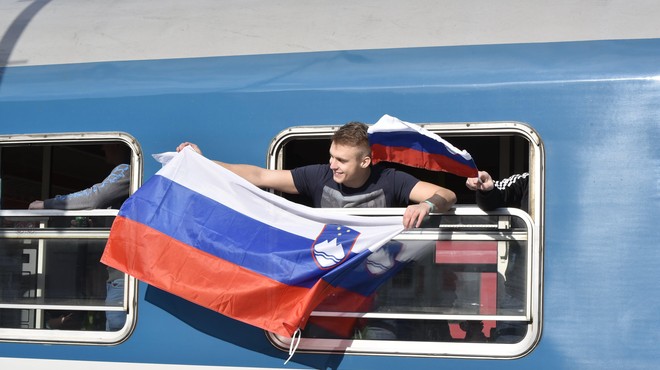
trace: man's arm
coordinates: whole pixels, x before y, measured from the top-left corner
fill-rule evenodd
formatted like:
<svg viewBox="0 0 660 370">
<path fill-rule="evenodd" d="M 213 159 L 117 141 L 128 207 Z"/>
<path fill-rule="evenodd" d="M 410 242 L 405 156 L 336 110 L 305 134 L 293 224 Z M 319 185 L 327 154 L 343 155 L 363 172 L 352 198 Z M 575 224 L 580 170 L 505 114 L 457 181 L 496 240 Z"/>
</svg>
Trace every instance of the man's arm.
<svg viewBox="0 0 660 370">
<path fill-rule="evenodd" d="M 254 185 L 261 188 L 266 188 L 290 194 L 298 194 L 298 191 L 294 183 L 293 177 L 290 170 L 272 170 L 266 169 L 256 166 L 244 164 L 230 164 L 214 160 L 214 162 L 222 166 L 238 175 Z"/>
<path fill-rule="evenodd" d="M 232 172 L 243 178 L 254 185 L 261 188 L 266 188 L 290 194 L 299 194 L 296 187 L 290 170 L 271 170 L 252 165 L 242 164 L 233 164 L 225 163 L 220 161 L 214 160 L 215 163 L 222 166 Z M 202 153 L 201 149 L 195 144 L 188 142 L 184 142 L 177 147 L 176 152 L 181 151 L 184 147 L 189 146 L 201 155 Z"/>
<path fill-rule="evenodd" d="M 89 188 L 73 193 L 65 195 L 59 195 L 53 198 L 42 201 L 34 201 L 29 205 L 29 209 L 54 209 L 77 210 L 102 209 L 112 206 L 128 197 L 130 182 L 130 166 L 127 164 L 123 164 L 114 168 L 110 175 L 104 179 L 101 183 L 96 184 Z"/>
<path fill-rule="evenodd" d="M 454 192 L 450 190 L 428 182 L 420 181 L 412 189 L 409 197 L 411 202 L 418 203 L 410 206 L 406 209 L 403 218 L 404 227 L 408 228 L 419 227 L 426 216 L 432 212 L 445 212 L 452 208 L 456 202 L 456 196 Z"/>
<path fill-rule="evenodd" d="M 497 208 L 504 207 L 521 207 L 526 209 L 527 204 L 521 204 L 522 202 L 526 203 L 528 182 L 528 173 L 516 174 L 500 181 L 495 182 L 487 172 L 483 171 L 479 171 L 479 178 L 468 178 L 465 185 L 472 190 L 476 190 L 476 203 L 483 211 L 491 211 Z"/>
</svg>

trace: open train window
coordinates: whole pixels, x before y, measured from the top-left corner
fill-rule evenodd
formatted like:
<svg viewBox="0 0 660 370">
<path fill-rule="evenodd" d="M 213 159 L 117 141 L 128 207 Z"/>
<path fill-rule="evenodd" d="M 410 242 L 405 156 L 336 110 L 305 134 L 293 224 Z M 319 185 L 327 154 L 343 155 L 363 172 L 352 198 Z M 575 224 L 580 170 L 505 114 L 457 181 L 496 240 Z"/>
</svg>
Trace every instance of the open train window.
<svg viewBox="0 0 660 370">
<path fill-rule="evenodd" d="M 99 263 L 113 221 L 122 202 L 139 187 L 141 176 L 141 154 L 135 139 L 125 133 L 85 133 L 0 136 L 0 340 L 58 343 L 87 343 L 108 344 L 122 342 L 131 331 L 135 320 L 136 280 Z"/>
<path fill-rule="evenodd" d="M 544 173 L 544 151 L 540 138 L 529 125 L 516 122 L 421 124 L 426 128 L 471 154 L 480 170 L 488 171 L 497 181 L 515 174 L 528 174 L 529 204 L 526 209 L 500 208 L 487 213 L 475 205 L 475 193 L 466 187 L 464 178 L 447 173 L 422 170 L 390 164 L 423 180 L 439 184 L 454 191 L 458 199 L 456 207 L 449 212 L 431 215 L 420 228 L 404 231 L 373 255 L 378 268 L 369 270 L 378 287 L 356 305 L 338 296 L 332 296 L 316 308 L 303 332 L 298 351 L 356 354 L 371 354 L 473 358 L 515 358 L 523 356 L 533 349 L 540 338 L 542 317 L 542 277 Z M 309 164 L 327 163 L 331 135 L 339 126 L 291 127 L 278 135 L 271 144 L 267 166 L 272 169 L 289 169 Z M 404 208 L 357 209 L 330 209 L 326 211 L 368 216 L 402 215 Z M 288 350 L 291 339 L 268 333 L 269 338 L 279 349 Z M 307 198 L 289 197 L 294 201 L 309 205 Z"/>
</svg>

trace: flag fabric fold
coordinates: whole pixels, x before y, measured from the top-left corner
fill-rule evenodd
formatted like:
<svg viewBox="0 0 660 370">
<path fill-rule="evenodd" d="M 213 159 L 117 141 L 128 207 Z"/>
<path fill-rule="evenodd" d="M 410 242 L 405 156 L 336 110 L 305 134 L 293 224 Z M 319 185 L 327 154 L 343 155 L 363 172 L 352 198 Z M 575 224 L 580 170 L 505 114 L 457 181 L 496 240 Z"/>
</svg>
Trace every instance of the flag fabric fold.
<svg viewBox="0 0 660 370">
<path fill-rule="evenodd" d="M 281 335 L 290 336 L 299 328 L 303 328 L 312 310 L 327 296 L 346 293 L 362 294 L 358 291 L 350 292 L 351 286 L 360 286 L 359 282 L 346 282 L 352 276 L 348 271 L 361 264 L 373 253 L 403 230 L 401 217 L 365 217 L 329 214 L 321 210 L 302 206 L 263 190 L 187 148 L 176 155 L 123 204 L 115 220 L 101 261 L 142 281 L 230 317 Z"/>
<path fill-rule="evenodd" d="M 383 161 L 393 162 L 429 170 L 442 171 L 465 177 L 478 177 L 477 168 L 471 156 L 467 151 L 458 149 L 442 138 L 417 125 L 403 121 L 385 114 L 379 121 L 368 129 L 369 139 L 372 151 L 372 160 L 374 164 Z"/>
</svg>

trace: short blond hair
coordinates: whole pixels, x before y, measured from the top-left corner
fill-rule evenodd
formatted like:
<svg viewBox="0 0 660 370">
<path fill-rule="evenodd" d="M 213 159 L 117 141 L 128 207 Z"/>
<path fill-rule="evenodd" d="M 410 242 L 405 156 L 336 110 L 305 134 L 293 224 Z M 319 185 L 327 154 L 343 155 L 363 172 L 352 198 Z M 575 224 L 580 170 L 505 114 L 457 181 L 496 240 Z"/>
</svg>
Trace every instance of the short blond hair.
<svg viewBox="0 0 660 370">
<path fill-rule="evenodd" d="M 366 124 L 355 121 L 354 122 L 350 122 L 340 127 L 332 136 L 332 142 L 339 145 L 343 145 L 361 148 L 363 156 L 371 156 L 371 150 L 368 137 L 368 127 Z"/>
</svg>

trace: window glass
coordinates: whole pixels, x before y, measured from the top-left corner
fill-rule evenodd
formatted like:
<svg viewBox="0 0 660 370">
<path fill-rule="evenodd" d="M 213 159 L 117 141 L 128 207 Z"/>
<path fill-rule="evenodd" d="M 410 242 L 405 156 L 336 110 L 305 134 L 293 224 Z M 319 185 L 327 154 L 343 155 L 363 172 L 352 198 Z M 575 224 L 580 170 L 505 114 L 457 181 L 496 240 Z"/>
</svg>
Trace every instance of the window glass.
<svg viewBox="0 0 660 370">
<path fill-rule="evenodd" d="M 100 261 L 112 223 L 120 205 L 138 186 L 139 172 L 137 157 L 138 147 L 130 136 L 123 134 L 86 134 L 84 138 L 73 135 L 40 135 L 39 139 L 7 137 L 0 142 L 0 227 L 2 231 L 0 238 L 0 339 L 30 340 L 50 342 L 78 342 L 111 343 L 117 342 L 130 332 L 134 309 L 130 304 L 135 287 L 135 280 L 116 270 L 106 267 Z"/>
</svg>

